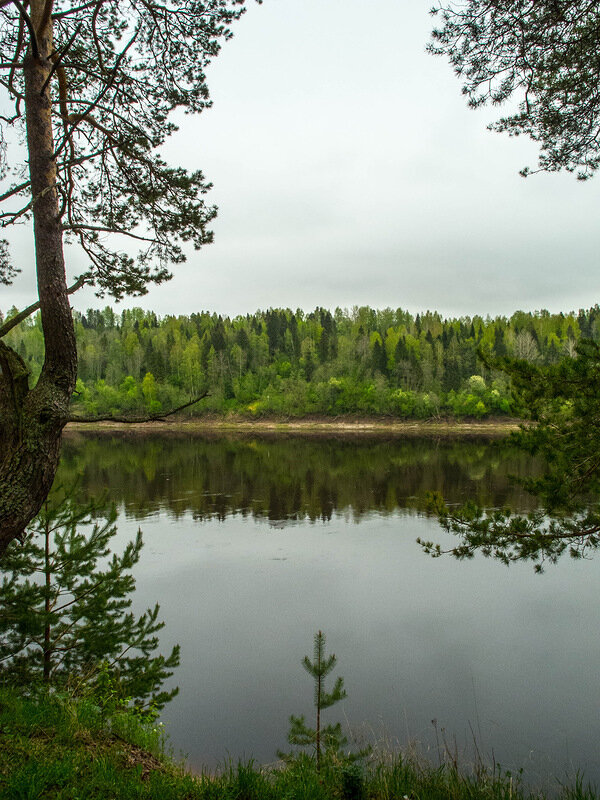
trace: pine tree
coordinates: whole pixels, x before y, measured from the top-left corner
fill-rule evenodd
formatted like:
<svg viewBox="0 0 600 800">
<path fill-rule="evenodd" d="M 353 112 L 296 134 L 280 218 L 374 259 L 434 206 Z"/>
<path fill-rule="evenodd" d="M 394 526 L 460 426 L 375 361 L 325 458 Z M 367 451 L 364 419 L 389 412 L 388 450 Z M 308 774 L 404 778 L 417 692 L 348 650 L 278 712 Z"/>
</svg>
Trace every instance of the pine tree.
<svg viewBox="0 0 600 800">
<path fill-rule="evenodd" d="M 343 686 L 344 681 L 342 677 L 338 677 L 331 692 L 326 692 L 324 685 L 325 678 L 334 669 L 336 662 L 335 654 L 325 656 L 326 637 L 320 630 L 314 637 L 314 661 L 310 660 L 308 656 L 304 657 L 302 665 L 314 681 L 314 703 L 316 711 L 316 726 L 313 730 L 307 726 L 304 715 L 298 716 L 290 715 L 290 730 L 288 734 L 288 741 L 291 745 L 314 748 L 316 755 L 316 768 L 319 772 L 321 764 L 322 748 L 328 753 L 336 753 L 347 743 L 347 739 L 343 736 L 340 723 L 321 727 L 321 712 L 325 710 L 346 697 L 346 692 Z M 292 754 L 285 754 L 279 753 L 280 757 L 291 759 Z"/>
<path fill-rule="evenodd" d="M 71 494 L 59 489 L 52 492 L 33 522 L 22 544 L 11 543 L 4 557 L 0 577 L 0 680 L 25 686 L 40 682 L 53 687 L 67 686 L 92 689 L 109 674 L 113 691 L 121 698 L 132 698 L 137 706 L 162 707 L 178 690 L 162 691 L 161 685 L 179 663 L 179 646 L 175 646 L 168 657 L 152 655 L 158 646 L 157 632 L 165 625 L 158 618 L 159 604 L 136 618 L 130 610 L 135 583 L 131 570 L 139 559 L 142 547 L 141 531 L 119 556 L 110 552 L 110 540 L 117 533 L 115 509 L 101 508 L 98 503 L 79 504 Z"/>
<path fill-rule="evenodd" d="M 387 358 L 385 349 L 379 337 L 374 340 L 372 351 L 372 366 L 373 372 L 378 372 L 385 376 L 387 375 Z"/>
<path fill-rule="evenodd" d="M 578 343 L 575 358 L 565 358 L 557 364 L 541 365 L 518 359 L 507 358 L 488 361 L 485 366 L 501 370 L 511 379 L 514 408 L 520 416 L 530 421 L 510 438 L 520 451 L 539 457 L 543 468 L 540 476 L 514 480 L 537 500 L 538 508 L 530 513 L 513 513 L 510 508 L 483 509 L 471 500 L 459 507 L 447 505 L 438 493 L 431 494 L 429 509 L 436 513 L 442 526 L 459 537 L 458 543 L 446 550 L 432 541 L 417 540 L 429 554 L 439 557 L 444 551 L 460 559 L 472 558 L 477 552 L 506 564 L 517 561 L 533 561 L 536 572 L 542 572 L 546 563 L 554 563 L 565 553 L 576 559 L 586 557 L 600 548 L 600 456 L 598 448 L 600 437 L 600 345 L 586 339 Z"/>
</svg>

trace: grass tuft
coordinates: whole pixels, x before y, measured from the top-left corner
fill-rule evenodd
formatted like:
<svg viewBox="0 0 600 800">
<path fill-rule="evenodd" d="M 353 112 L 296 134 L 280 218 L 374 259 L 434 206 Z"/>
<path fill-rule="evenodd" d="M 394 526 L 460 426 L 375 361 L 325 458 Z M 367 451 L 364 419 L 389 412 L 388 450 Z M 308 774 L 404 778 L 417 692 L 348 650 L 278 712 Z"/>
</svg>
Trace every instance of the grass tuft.
<svg viewBox="0 0 600 800">
<path fill-rule="evenodd" d="M 302 753 L 289 763 L 264 768 L 254 762 L 226 763 L 216 775 L 192 776 L 166 754 L 164 735 L 158 724 L 140 718 L 134 711 L 121 708 L 108 717 L 91 699 L 75 700 L 65 695 L 34 691 L 25 697 L 7 688 L 0 690 L 0 799 L 5 800 L 165 800 L 542 800 L 547 796 L 523 787 L 519 775 L 479 767 L 472 775 L 463 774 L 452 760 L 436 766 L 407 755 L 378 754 L 365 764 L 332 759 L 323 761 L 317 773 L 314 757 Z M 561 800 L 599 800 L 596 789 L 577 776 L 572 786 L 558 785 L 552 797 Z"/>
</svg>

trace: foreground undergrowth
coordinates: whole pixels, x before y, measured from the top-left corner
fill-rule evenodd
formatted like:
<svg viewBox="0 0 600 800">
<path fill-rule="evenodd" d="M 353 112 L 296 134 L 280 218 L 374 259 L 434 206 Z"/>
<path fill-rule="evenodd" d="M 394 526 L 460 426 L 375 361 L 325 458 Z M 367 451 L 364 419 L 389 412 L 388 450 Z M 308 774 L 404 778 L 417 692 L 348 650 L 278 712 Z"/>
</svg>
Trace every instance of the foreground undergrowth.
<svg viewBox="0 0 600 800">
<path fill-rule="evenodd" d="M 310 800 L 405 800 L 520 800 L 545 797 L 525 789 L 509 774 L 491 773 L 480 768 L 475 775 L 464 775 L 451 764 L 435 767 L 396 755 L 374 760 L 367 764 L 326 762 L 316 772 L 314 759 L 302 754 L 292 763 L 263 769 L 253 762 L 227 765 L 216 774 L 192 776 L 166 752 L 162 727 L 123 707 L 103 712 L 93 698 L 75 700 L 68 696 L 40 691 L 24 698 L 17 690 L 5 688 L 0 691 L 0 797 L 12 800 L 96 800 L 145 800 Z M 557 795 L 564 800 L 591 800 L 599 795 L 579 781 L 570 787 L 561 787 Z"/>
</svg>

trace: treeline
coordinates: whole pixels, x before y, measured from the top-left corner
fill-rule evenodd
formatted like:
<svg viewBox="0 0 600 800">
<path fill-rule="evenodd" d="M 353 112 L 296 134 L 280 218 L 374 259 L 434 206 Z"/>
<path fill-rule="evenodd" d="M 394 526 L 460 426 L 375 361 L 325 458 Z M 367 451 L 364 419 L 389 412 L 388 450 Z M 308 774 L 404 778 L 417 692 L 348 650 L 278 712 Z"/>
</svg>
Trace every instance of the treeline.
<svg viewBox="0 0 600 800">
<path fill-rule="evenodd" d="M 499 356 L 509 355 L 546 365 L 573 355 L 579 337 L 600 340 L 600 310 L 598 305 L 578 313 L 516 312 L 510 317 L 464 317 L 444 320 L 436 311 L 413 316 L 406 310 L 360 308 L 331 312 L 321 307 L 312 312 L 271 309 L 231 319 L 206 312 L 183 316 L 160 316 L 138 308 L 117 313 L 109 307 L 75 314 L 80 371 L 73 409 L 90 415 L 143 411 L 158 414 L 208 390 L 208 397 L 188 414 L 237 412 L 248 415 L 360 414 L 427 418 L 441 415 L 480 417 L 512 413 L 507 378 L 486 368 L 477 353 Z M 25 359 L 35 379 L 41 369 L 44 347 L 39 316 L 17 325 L 4 339 Z"/>
</svg>

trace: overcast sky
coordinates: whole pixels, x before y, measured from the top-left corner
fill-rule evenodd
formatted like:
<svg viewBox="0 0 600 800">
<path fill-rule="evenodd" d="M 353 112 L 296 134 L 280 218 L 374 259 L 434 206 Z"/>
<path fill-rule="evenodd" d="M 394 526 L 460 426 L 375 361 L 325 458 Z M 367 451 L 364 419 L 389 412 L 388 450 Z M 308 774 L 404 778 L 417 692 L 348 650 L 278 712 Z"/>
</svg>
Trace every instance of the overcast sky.
<svg viewBox="0 0 600 800">
<path fill-rule="evenodd" d="M 468 111 L 457 79 L 445 60 L 425 53 L 431 25 L 428 0 L 266 0 L 261 6 L 251 6 L 207 74 L 214 107 L 198 117 L 181 117 L 181 129 L 164 151 L 169 160 L 191 169 L 200 168 L 214 184 L 212 199 L 220 208 L 213 245 L 189 254 L 188 263 L 177 267 L 172 281 L 120 306 L 140 305 L 163 314 L 186 314 L 203 309 L 232 316 L 270 307 L 305 308 L 361 305 L 401 307 L 414 312 L 434 308 L 446 315 L 509 314 L 518 309 L 572 310 L 598 302 L 600 175 L 583 185 L 567 174 L 519 178 L 519 168 L 538 162 L 534 143 L 486 131 L 486 123 L 497 116 L 498 110 Z M 26 269 L 11 289 L 1 289 L 0 308 L 26 305 L 35 298 L 32 270 Z M 21 227 L 14 241 L 19 260 L 32 261 L 29 230 Z M 72 298 L 76 309 L 107 305 L 86 288 Z M 75 275 L 84 262 L 69 252 L 69 275 Z"/>
</svg>

